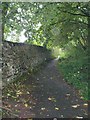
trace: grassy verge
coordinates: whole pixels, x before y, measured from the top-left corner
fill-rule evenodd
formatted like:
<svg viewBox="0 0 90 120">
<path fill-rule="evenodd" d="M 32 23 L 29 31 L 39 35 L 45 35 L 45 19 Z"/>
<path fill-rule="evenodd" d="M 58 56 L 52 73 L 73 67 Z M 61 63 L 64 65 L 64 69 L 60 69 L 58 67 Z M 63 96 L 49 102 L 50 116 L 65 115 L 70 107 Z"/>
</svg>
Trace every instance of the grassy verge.
<svg viewBox="0 0 90 120">
<path fill-rule="evenodd" d="M 67 58 L 66 57 L 63 61 L 61 58 L 61 61 L 60 59 L 58 63 L 58 67 L 60 71 L 60 73 L 61 71 L 65 79 L 68 83 L 73 85 L 73 86 L 79 90 L 80 94 L 83 98 L 83 99 L 88 100 L 88 59 L 87 55 L 83 54 L 82 56 L 79 52 L 79 54 L 77 53 L 76 55 L 78 56 L 73 55 L 75 56 L 71 56 Z"/>
</svg>

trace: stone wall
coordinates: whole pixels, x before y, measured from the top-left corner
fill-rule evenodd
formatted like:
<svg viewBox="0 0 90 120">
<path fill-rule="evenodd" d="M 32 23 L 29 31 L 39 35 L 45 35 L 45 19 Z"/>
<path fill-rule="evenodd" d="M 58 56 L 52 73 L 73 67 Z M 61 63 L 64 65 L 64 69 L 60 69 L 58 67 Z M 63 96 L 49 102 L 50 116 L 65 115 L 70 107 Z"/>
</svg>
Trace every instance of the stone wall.
<svg viewBox="0 0 90 120">
<path fill-rule="evenodd" d="M 3 41 L 2 54 L 3 58 L 2 71 L 3 71 L 2 82 L 3 86 L 7 84 L 9 82 L 10 82 L 18 76 L 19 76 L 28 71 L 28 70 L 32 70 L 33 69 L 37 66 L 44 62 L 45 61 L 50 59 L 50 51 L 47 50 L 47 49 L 40 46 L 31 45 L 23 43 L 15 43 L 7 41 Z"/>
</svg>

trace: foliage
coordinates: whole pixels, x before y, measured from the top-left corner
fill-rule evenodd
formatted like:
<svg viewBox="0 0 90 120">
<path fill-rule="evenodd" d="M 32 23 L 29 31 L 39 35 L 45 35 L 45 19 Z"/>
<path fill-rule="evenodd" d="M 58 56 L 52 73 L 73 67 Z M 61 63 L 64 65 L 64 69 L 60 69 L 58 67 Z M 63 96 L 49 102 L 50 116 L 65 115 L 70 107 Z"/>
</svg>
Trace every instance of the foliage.
<svg viewBox="0 0 90 120">
<path fill-rule="evenodd" d="M 24 33 L 27 38 L 27 42 L 30 43 L 38 44 L 43 46 L 50 47 L 57 45 L 58 46 L 63 47 L 63 45 L 67 44 L 69 40 L 70 41 L 73 40 L 84 48 L 86 48 L 87 44 L 87 29 L 88 23 L 87 18 L 89 15 L 89 4 L 87 3 L 77 3 L 79 2 L 73 3 L 25 3 L 21 2 L 23 3 L 3 3 L 2 8 L 3 6 L 3 19 L 6 19 L 3 21 L 4 27 L 4 33 L 5 39 L 12 33 L 12 36 L 16 36 L 16 41 L 18 41 L 18 37 L 22 30 L 23 31 L 24 29 Z"/>
<path fill-rule="evenodd" d="M 83 96 L 84 99 L 88 100 L 88 64 L 89 66 L 88 61 L 88 57 L 86 53 L 82 50 L 79 48 L 75 49 L 77 48 L 74 49 L 74 53 L 73 55 L 71 51 L 71 55 L 70 53 L 69 56 L 63 60 L 61 58 L 61 63 L 59 60 L 59 68 L 62 72 L 63 76 L 64 76 L 66 81 L 70 84 L 71 84 L 77 88 L 78 89 L 79 89 L 81 96 Z"/>
<path fill-rule="evenodd" d="M 32 44 L 40 45 L 52 49 L 52 53 L 54 51 L 56 57 L 58 56 L 63 57 L 63 61 L 60 64 L 60 69 L 62 69 L 62 71 L 67 81 L 75 86 L 80 90 L 86 100 L 87 98 L 87 92 L 85 94 L 85 91 L 87 91 L 87 85 L 88 78 L 87 74 L 88 60 L 87 49 L 89 45 L 90 33 L 90 6 L 89 2 L 82 3 L 80 2 L 74 2 L 68 3 L 70 2 L 62 3 L 43 3 L 45 2 L 41 3 L 36 2 L 32 3 L 21 3 L 15 2 L 17 3 L 9 2 L 3 2 L 2 5 L 3 12 L 2 10 L 3 18 L 2 28 L 4 35 L 4 39 L 6 39 L 10 36 L 12 41 L 18 41 L 19 43 L 19 37 L 22 31 L 27 38 L 26 42 Z"/>
</svg>

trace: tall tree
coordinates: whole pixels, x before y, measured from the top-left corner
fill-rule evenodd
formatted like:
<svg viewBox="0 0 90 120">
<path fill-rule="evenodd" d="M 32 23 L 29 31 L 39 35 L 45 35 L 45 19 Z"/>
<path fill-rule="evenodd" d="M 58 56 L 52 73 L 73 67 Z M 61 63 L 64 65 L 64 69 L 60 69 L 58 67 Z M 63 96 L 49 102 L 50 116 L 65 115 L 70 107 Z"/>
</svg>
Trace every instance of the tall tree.
<svg viewBox="0 0 90 120">
<path fill-rule="evenodd" d="M 3 6 L 3 11 L 6 12 L 2 15 L 6 16 L 5 19 L 6 23 L 4 23 L 4 31 L 6 35 L 7 36 L 10 31 L 16 31 L 16 34 L 20 34 L 21 31 L 25 30 L 25 36 L 28 37 L 28 41 L 26 42 L 41 44 L 45 46 L 54 46 L 56 45 L 63 46 L 69 42 L 69 41 L 73 41 L 78 45 L 79 45 L 85 50 L 87 47 L 89 41 L 90 35 L 88 32 L 90 32 L 90 8 L 89 3 L 81 3 L 75 2 L 77 3 L 4 3 Z"/>
</svg>

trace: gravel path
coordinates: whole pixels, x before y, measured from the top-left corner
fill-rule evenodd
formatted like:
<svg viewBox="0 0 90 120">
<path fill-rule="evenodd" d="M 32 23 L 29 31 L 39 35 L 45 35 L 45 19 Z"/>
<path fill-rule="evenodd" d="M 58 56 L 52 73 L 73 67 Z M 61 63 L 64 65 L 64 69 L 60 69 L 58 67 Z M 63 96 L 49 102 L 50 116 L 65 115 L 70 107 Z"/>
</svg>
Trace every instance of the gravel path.
<svg viewBox="0 0 90 120">
<path fill-rule="evenodd" d="M 25 90 L 24 90 L 26 94 L 25 95 L 23 91 L 23 94 L 19 95 L 18 101 L 13 101 L 10 99 L 8 99 L 8 101 L 11 105 L 13 109 L 19 111 L 18 114 L 19 117 L 24 118 L 86 118 L 88 117 L 87 113 L 88 109 L 87 102 L 81 99 L 79 95 L 78 94 L 77 90 L 76 90 L 71 86 L 66 83 L 61 76 L 56 66 L 57 60 L 52 60 L 44 69 L 34 76 L 28 78 L 24 84 L 26 86 Z M 23 102 L 26 101 L 25 103 Z"/>
</svg>

